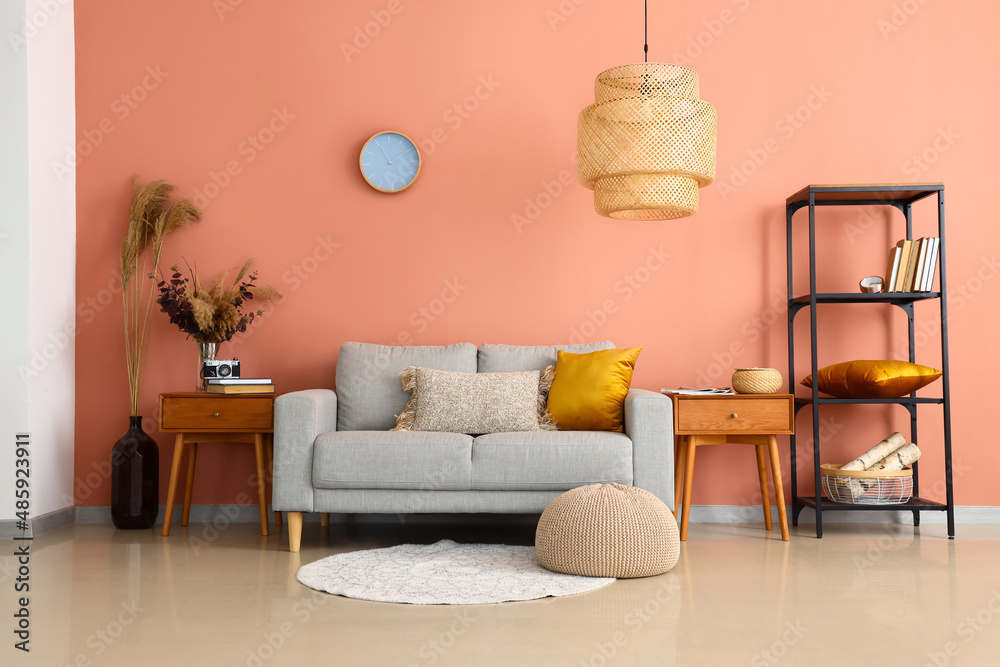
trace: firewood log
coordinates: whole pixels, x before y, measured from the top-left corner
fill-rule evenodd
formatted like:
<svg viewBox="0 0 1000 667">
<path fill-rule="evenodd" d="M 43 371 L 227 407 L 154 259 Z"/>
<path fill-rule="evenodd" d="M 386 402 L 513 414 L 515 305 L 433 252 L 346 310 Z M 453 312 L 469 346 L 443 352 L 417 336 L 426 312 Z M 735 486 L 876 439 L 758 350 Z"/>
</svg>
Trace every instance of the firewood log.
<svg viewBox="0 0 1000 667">
<path fill-rule="evenodd" d="M 922 454 L 915 443 L 910 443 L 894 452 L 878 463 L 867 469 L 867 471 L 895 471 L 902 470 L 913 463 L 920 459 Z"/>
<path fill-rule="evenodd" d="M 845 471 L 855 471 L 866 470 L 886 458 L 894 452 L 906 445 L 906 439 L 901 433 L 895 432 L 874 447 L 855 459 L 845 465 L 841 466 L 840 470 Z"/>
<path fill-rule="evenodd" d="M 860 471 L 865 470 L 869 467 L 876 464 L 906 444 L 906 440 L 901 433 L 895 432 L 859 457 L 840 467 L 840 471 Z M 873 485 L 860 488 L 857 482 L 853 482 L 848 478 L 838 478 L 831 481 L 836 485 L 838 494 L 842 496 L 849 494 L 856 499 Z"/>
<path fill-rule="evenodd" d="M 921 452 L 915 443 L 910 443 L 892 453 L 888 457 L 868 468 L 865 472 L 896 471 L 902 470 L 921 458 Z M 852 497 L 856 500 L 869 490 L 879 484 L 879 480 L 875 478 L 870 479 L 856 478 L 850 489 Z"/>
</svg>

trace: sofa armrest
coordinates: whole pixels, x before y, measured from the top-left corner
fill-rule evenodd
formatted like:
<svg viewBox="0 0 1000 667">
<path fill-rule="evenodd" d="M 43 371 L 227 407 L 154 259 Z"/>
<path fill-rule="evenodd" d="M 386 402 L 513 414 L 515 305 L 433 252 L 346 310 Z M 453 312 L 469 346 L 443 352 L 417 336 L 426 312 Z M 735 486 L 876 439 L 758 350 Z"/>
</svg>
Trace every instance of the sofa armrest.
<svg viewBox="0 0 1000 667">
<path fill-rule="evenodd" d="M 275 511 L 313 512 L 313 486 L 312 475 L 314 443 L 319 434 L 337 430 L 337 396 L 333 390 L 314 389 L 287 393 L 277 397 L 275 401 L 274 416 L 273 507 Z"/>
<path fill-rule="evenodd" d="M 624 403 L 624 432 L 631 438 L 633 445 L 633 484 L 654 494 L 674 511 L 674 441 L 672 400 L 660 392 L 638 389 L 630 389 Z"/>
</svg>

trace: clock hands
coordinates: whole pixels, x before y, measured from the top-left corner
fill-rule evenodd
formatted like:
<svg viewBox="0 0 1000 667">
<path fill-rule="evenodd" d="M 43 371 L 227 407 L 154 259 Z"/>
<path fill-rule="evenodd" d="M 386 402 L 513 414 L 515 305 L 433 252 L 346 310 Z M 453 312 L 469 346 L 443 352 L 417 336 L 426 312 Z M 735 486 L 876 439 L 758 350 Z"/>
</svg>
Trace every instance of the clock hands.
<svg viewBox="0 0 1000 667">
<path fill-rule="evenodd" d="M 408 149 L 402 153 L 393 158 L 389 158 L 388 154 L 386 152 L 379 142 L 376 139 L 375 142 L 379 147 L 382 151 L 389 163 L 391 165 L 405 155 L 410 152 L 414 150 L 414 147 L 412 146 Z"/>
<path fill-rule="evenodd" d="M 392 165 L 393 161 L 397 160 L 411 151 L 415 148 L 411 146 L 407 151 L 405 151 L 388 162 Z"/>
<path fill-rule="evenodd" d="M 389 158 L 388 154 L 386 153 L 384 149 L 381 145 L 377 140 L 378 139 L 374 139 L 374 141 L 379 147 L 389 162 L 389 164 L 392 164 L 393 160 Z"/>
</svg>

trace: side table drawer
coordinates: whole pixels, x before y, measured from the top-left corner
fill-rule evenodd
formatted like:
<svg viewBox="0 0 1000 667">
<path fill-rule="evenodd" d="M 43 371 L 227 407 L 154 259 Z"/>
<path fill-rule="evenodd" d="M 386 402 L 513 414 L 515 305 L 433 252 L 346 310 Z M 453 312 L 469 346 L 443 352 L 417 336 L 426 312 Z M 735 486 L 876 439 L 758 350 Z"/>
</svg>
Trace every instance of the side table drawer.
<svg viewBox="0 0 1000 667">
<path fill-rule="evenodd" d="M 681 400 L 684 407 L 678 410 L 678 430 L 683 431 L 714 432 L 724 433 L 758 431 L 768 433 L 787 432 L 792 429 L 789 400 L 785 398 L 761 398 L 730 400 L 721 397 L 716 399 Z"/>
<path fill-rule="evenodd" d="M 270 431 L 273 427 L 273 396 L 206 396 L 162 396 L 161 403 L 160 428 L 166 430 L 201 430 Z"/>
</svg>

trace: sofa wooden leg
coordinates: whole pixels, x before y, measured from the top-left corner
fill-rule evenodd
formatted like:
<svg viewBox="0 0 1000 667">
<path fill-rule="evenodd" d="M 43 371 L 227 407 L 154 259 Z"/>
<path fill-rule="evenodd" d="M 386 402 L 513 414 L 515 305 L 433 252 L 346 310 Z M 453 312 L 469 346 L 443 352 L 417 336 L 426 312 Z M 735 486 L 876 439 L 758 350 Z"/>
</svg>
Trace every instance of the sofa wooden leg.
<svg viewBox="0 0 1000 667">
<path fill-rule="evenodd" d="M 289 548 L 290 552 L 296 553 L 300 551 L 301 538 L 303 523 L 303 512 L 287 512 L 289 543 Z"/>
<path fill-rule="evenodd" d="M 319 515 L 320 519 L 320 523 L 321 527 L 329 527 L 330 523 L 330 513 L 321 512 Z"/>
</svg>

